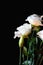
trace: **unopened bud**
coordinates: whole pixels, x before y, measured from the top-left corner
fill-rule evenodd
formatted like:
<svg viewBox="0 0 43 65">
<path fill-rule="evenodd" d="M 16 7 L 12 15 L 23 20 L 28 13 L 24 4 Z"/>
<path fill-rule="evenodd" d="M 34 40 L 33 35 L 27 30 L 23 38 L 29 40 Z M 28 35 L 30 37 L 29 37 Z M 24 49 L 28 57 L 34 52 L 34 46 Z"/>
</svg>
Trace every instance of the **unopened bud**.
<svg viewBox="0 0 43 65">
<path fill-rule="evenodd" d="M 19 47 L 23 47 L 24 42 L 24 38 L 25 37 L 21 36 L 19 42 Z"/>
<path fill-rule="evenodd" d="M 24 45 L 23 50 L 23 52 L 26 57 L 27 55 L 27 49 Z"/>
</svg>

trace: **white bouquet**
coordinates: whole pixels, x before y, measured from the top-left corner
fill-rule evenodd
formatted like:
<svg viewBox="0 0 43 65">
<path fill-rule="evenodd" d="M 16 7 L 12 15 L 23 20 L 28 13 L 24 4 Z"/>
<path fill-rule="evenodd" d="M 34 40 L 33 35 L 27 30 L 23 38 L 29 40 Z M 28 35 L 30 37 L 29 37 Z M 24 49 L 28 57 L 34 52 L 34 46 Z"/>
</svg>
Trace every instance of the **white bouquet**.
<svg viewBox="0 0 43 65">
<path fill-rule="evenodd" d="M 14 40 L 16 37 L 21 38 L 19 40 L 19 44 L 18 44 L 20 49 L 19 60 L 19 65 L 38 65 L 38 60 L 39 62 L 40 57 L 42 57 L 39 64 L 41 64 L 43 57 L 41 54 L 41 53 L 36 54 L 36 52 L 40 52 L 41 50 L 41 46 L 43 42 L 43 28 L 42 31 L 40 26 L 43 26 L 42 22 L 43 22 L 42 18 L 43 16 L 43 15 L 41 16 L 36 15 L 38 14 L 35 14 L 28 16 L 27 19 L 24 20 L 29 22 L 30 23 L 25 23 L 19 27 L 17 27 L 17 31 L 14 32 Z M 36 57 L 37 56 L 36 60 L 37 58 L 36 64 L 34 64 L 35 60 L 34 58 Z M 25 42 L 26 39 L 27 42 Z M 25 59 L 26 56 L 26 61 Z M 38 46 L 39 44 L 39 48 Z"/>
</svg>

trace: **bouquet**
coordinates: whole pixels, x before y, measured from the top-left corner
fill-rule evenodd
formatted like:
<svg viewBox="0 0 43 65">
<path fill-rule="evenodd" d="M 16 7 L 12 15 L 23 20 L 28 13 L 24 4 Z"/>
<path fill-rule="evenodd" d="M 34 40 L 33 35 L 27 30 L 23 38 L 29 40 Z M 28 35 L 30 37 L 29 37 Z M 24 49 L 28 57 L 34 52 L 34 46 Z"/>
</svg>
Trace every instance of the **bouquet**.
<svg viewBox="0 0 43 65">
<path fill-rule="evenodd" d="M 17 31 L 14 32 L 14 40 L 17 36 L 19 38 L 19 42 L 18 43 L 20 51 L 19 58 L 19 65 L 41 65 L 43 59 L 43 55 L 40 53 L 43 48 L 42 43 L 43 45 L 43 29 L 40 28 L 43 26 L 42 21 L 43 23 L 42 17 L 43 19 L 43 15 L 41 16 L 40 16 L 36 14 L 33 14 L 29 16 L 28 15 L 27 19 L 24 20 L 29 22 L 27 23 L 25 23 L 19 27 L 17 27 Z"/>
</svg>

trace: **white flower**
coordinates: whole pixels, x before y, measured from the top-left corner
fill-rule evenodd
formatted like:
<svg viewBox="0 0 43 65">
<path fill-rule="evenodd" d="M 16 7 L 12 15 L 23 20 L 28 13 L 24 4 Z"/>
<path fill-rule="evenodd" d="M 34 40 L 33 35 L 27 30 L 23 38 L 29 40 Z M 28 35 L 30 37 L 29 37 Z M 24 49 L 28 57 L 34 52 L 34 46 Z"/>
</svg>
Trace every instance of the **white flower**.
<svg viewBox="0 0 43 65">
<path fill-rule="evenodd" d="M 43 26 L 42 22 L 41 24 L 42 18 L 43 17 L 39 17 L 37 14 L 33 14 L 33 15 L 28 16 L 26 20 L 24 21 L 27 21 L 31 24 L 35 26 Z"/>
<path fill-rule="evenodd" d="M 26 23 L 24 24 L 19 27 L 17 27 L 17 31 L 14 32 L 15 35 L 14 38 L 19 37 L 23 36 L 22 35 L 26 36 L 31 33 L 32 26 L 31 25 L 31 24 Z"/>
<path fill-rule="evenodd" d="M 43 30 L 42 30 L 37 33 L 37 34 L 42 41 L 43 39 Z"/>
</svg>

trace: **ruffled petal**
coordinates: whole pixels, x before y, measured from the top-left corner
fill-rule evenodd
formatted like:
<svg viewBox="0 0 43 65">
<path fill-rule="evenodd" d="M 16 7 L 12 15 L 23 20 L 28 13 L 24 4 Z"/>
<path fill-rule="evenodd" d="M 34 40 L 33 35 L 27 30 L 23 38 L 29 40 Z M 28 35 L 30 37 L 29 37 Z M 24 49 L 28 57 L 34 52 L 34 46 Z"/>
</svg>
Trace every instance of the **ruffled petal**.
<svg viewBox="0 0 43 65">
<path fill-rule="evenodd" d="M 42 41 L 43 39 L 43 30 L 42 30 L 37 33 L 37 34 Z"/>
</svg>

